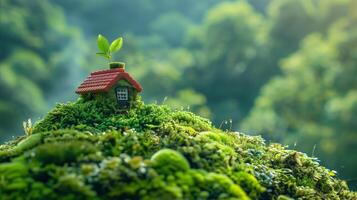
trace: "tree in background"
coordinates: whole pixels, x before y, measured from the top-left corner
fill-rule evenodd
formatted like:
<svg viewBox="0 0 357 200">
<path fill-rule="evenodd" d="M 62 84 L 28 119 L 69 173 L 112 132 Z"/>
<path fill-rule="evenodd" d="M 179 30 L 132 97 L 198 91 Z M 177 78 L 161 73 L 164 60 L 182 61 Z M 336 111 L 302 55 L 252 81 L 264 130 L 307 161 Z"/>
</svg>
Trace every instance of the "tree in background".
<svg viewBox="0 0 357 200">
<path fill-rule="evenodd" d="M 171 13 L 161 15 L 158 19 L 152 22 L 150 27 L 152 31 L 151 32 L 156 35 L 160 36 L 170 47 L 177 47 L 181 46 L 184 42 L 186 35 L 187 29 L 189 29 L 192 24 L 192 21 L 191 21 L 181 14 L 176 12 L 169 12 Z"/>
<path fill-rule="evenodd" d="M 69 17 L 73 19 L 73 24 L 80 25 L 87 34 L 90 34 L 102 32 L 109 37 L 115 37 L 117 33 L 131 33 L 140 36 L 150 35 L 152 32 L 152 23 L 166 15 L 170 17 L 174 14 L 178 14 L 198 23 L 209 8 L 214 5 L 221 2 L 221 0 L 169 0 L 171 1 L 163 0 L 150 1 L 144 0 L 134 0 L 130 1 L 124 0 L 102 0 L 99 4 L 97 0 L 49 0 L 52 2 L 63 7 L 66 11 Z"/>
<path fill-rule="evenodd" d="M 264 88 L 249 116 L 242 124 L 244 130 L 254 131 L 274 141 L 279 141 L 290 145 L 294 145 L 302 151 L 316 155 L 329 166 L 341 172 L 342 176 L 348 178 L 356 178 L 357 174 L 354 165 L 357 158 L 357 134 L 356 130 L 357 96 L 357 81 L 356 77 L 357 71 L 356 65 L 357 61 L 357 41 L 356 16 L 353 12 L 353 1 L 345 2 L 345 6 L 351 9 L 348 15 L 337 21 L 329 30 L 326 36 L 317 33 L 311 34 L 303 40 L 301 48 L 283 61 L 281 66 L 283 74 L 270 81 Z"/>
<path fill-rule="evenodd" d="M 252 6 L 259 8 L 259 2 L 255 1 L 250 5 L 245 1 L 223 2 L 209 10 L 201 25 L 190 29 L 186 43 L 186 47 L 194 55 L 195 61 L 191 67 L 186 68 L 185 77 L 190 78 L 186 85 L 191 85 L 197 91 L 206 96 L 208 107 L 212 110 L 214 123 L 218 124 L 227 119 L 232 118 L 239 123 L 247 114 L 253 105 L 254 100 L 258 95 L 262 86 L 272 77 L 281 73 L 279 66 L 280 60 L 297 50 L 301 41 L 309 34 L 316 32 L 326 33 L 329 26 L 345 15 L 346 7 L 346 0 L 313 1 L 308 0 L 272 0 L 266 9 L 266 12 L 260 13 L 252 8 Z M 265 13 L 267 18 L 262 18 Z"/>
<path fill-rule="evenodd" d="M 286 56 L 298 49 L 299 44 L 302 39 L 308 34 L 312 32 L 317 30 L 317 11 L 315 6 L 311 0 L 273 0 L 269 5 L 268 9 L 268 13 L 270 20 L 270 25 L 269 34 L 271 39 L 272 49 L 275 54 L 275 57 L 281 58 Z"/>
<path fill-rule="evenodd" d="M 209 107 L 213 110 L 215 123 L 217 123 L 228 118 L 241 119 L 248 111 L 251 105 L 260 88 L 275 71 L 274 66 L 269 64 L 267 60 L 269 48 L 267 44 L 267 25 L 260 14 L 255 11 L 249 4 L 244 1 L 222 3 L 211 9 L 205 18 L 203 24 L 190 32 L 190 37 L 187 42 L 188 48 L 193 50 L 195 57 L 194 67 L 187 68 L 185 75 L 190 81 L 186 84 L 192 86 L 207 97 Z"/>
<path fill-rule="evenodd" d="M 68 55 L 69 48 L 75 44 L 72 39 L 79 35 L 75 31 L 67 26 L 61 10 L 45 1 L 41 0 L 35 0 L 31 1 L 23 0 L 0 0 L 0 35 L 1 41 L 0 64 L 0 140 L 10 133 L 15 134 L 21 127 L 21 121 L 44 111 L 49 95 L 53 88 L 64 88 L 66 84 L 57 85 L 64 79 L 60 78 L 69 72 L 62 66 L 72 64 L 74 64 L 68 60 L 73 59 L 72 55 Z M 76 58 L 81 58 L 78 53 Z"/>
<path fill-rule="evenodd" d="M 302 39 L 309 34 L 313 32 L 320 32 L 325 34 L 333 23 L 343 17 L 348 13 L 348 8 L 346 5 L 349 0 L 319 0 L 315 1 L 307 0 L 272 0 L 267 9 L 269 20 L 269 29 L 270 43 L 272 47 L 273 55 L 277 60 L 287 56 L 297 50 Z"/>
</svg>

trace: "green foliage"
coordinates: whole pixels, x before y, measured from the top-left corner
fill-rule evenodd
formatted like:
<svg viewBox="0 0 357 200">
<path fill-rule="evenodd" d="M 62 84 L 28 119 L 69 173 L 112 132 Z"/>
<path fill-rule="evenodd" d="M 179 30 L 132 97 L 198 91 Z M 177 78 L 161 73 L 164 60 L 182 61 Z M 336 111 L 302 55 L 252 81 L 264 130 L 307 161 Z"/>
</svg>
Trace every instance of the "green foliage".
<svg viewBox="0 0 357 200">
<path fill-rule="evenodd" d="M 273 74 L 277 72 L 275 65 L 271 65 L 265 58 L 270 57 L 269 52 L 269 46 L 267 34 L 268 25 L 261 14 L 256 12 L 252 6 L 245 1 L 236 1 L 232 2 L 224 2 L 215 6 L 209 10 L 201 25 L 191 32 L 188 38 L 190 47 L 194 49 L 195 54 L 194 67 L 189 68 L 185 71 L 188 81 L 185 81 L 185 86 L 190 87 L 206 96 L 208 106 L 213 112 L 212 118 L 217 125 L 228 118 L 239 120 L 246 114 L 251 106 L 254 99 L 260 88 L 269 78 Z M 253 82 L 250 77 L 255 77 Z"/>
<path fill-rule="evenodd" d="M 337 199 L 351 199 L 356 197 L 355 193 L 349 191 L 345 183 L 334 176 L 334 172 L 319 165 L 316 160 L 296 151 L 288 150 L 277 144 L 266 145 L 260 137 L 249 136 L 236 132 L 224 132 L 213 127 L 209 121 L 186 111 L 172 111 L 167 106 L 147 105 L 138 100 L 137 106 L 127 113 L 118 113 L 110 102 L 102 102 L 81 99 L 72 103 L 59 105 L 42 120 L 35 124 L 33 135 L 27 135 L 0 146 L 0 196 L 4 199 L 19 199 L 25 195 L 27 199 L 184 199 L 287 199 L 287 196 L 302 199 Z"/>
<path fill-rule="evenodd" d="M 293 146 L 295 142 L 297 148 L 305 152 L 311 152 L 333 168 L 340 172 L 341 176 L 348 178 L 357 176 L 357 172 L 353 164 L 357 158 L 356 150 L 356 129 L 355 116 L 357 104 L 356 97 L 356 57 L 350 52 L 356 52 L 356 45 L 351 46 L 356 40 L 356 27 L 352 15 L 341 19 L 332 26 L 327 35 L 311 34 L 304 39 L 299 50 L 281 62 L 282 75 L 271 80 L 264 88 L 248 118 L 243 123 L 243 129 L 263 133 L 267 138 Z M 346 0 L 345 6 L 349 5 Z"/>
<path fill-rule="evenodd" d="M 22 0 L 1 0 L 0 5 L 0 35 L 1 39 L 0 44 L 2 50 L 0 52 L 0 83 L 1 87 L 0 94 L 0 141 L 10 137 L 9 133 L 22 133 L 21 124 L 19 122 L 44 112 L 46 108 L 49 95 L 59 91 L 55 89 L 58 83 L 67 81 L 67 63 L 72 63 L 70 68 L 77 67 L 77 64 L 73 62 L 74 57 L 68 55 L 69 52 L 73 52 L 73 46 L 78 45 L 76 51 L 80 52 L 79 43 L 81 42 L 81 38 L 76 29 L 68 25 L 61 9 L 45 0 L 24 1 Z M 75 59 L 80 61 L 83 53 L 78 53 Z"/>
<path fill-rule="evenodd" d="M 62 165 L 65 163 L 70 163 L 74 162 L 83 155 L 96 152 L 94 147 L 93 147 L 91 143 L 79 141 L 63 141 L 59 142 L 53 142 L 49 144 L 43 144 L 36 147 L 33 151 L 33 159 L 41 163 L 46 164 L 53 164 Z"/>
<path fill-rule="evenodd" d="M 109 50 L 112 54 L 113 53 L 119 51 L 121 48 L 123 43 L 123 39 L 124 38 L 120 37 L 116 39 L 111 43 Z"/>
<path fill-rule="evenodd" d="M 107 53 L 109 50 L 109 43 L 107 39 L 103 36 L 100 34 L 99 33 L 97 41 L 98 49 L 103 53 Z"/>
<path fill-rule="evenodd" d="M 260 185 L 260 184 L 254 176 L 246 172 L 240 171 L 241 172 L 236 172 L 234 173 L 230 176 L 232 180 L 243 188 L 252 199 L 256 199 L 259 198 L 260 194 L 261 193 L 265 191 L 265 188 Z"/>
<path fill-rule="evenodd" d="M 195 113 L 201 116 L 209 118 L 211 115 L 211 113 L 209 109 L 206 105 L 207 101 L 204 95 L 201 94 L 191 89 L 185 89 L 178 91 L 174 97 L 169 97 L 165 102 L 165 104 L 175 109 L 184 109 L 191 110 Z"/>
<path fill-rule="evenodd" d="M 188 31 L 191 27 L 192 26 L 192 22 L 186 17 L 183 14 L 175 12 L 171 12 L 166 14 L 160 15 L 161 16 L 150 24 L 150 30 L 152 30 L 153 34 L 156 34 L 163 38 L 170 46 L 177 47 L 184 43 Z"/>
<path fill-rule="evenodd" d="M 102 56 L 106 58 L 111 62 L 112 54 L 120 50 L 123 44 L 123 38 L 121 37 L 119 37 L 113 41 L 112 41 L 110 45 L 109 44 L 108 40 L 103 35 L 99 34 L 98 37 L 97 41 L 98 49 L 101 51 L 98 53 L 96 53 L 97 55 Z"/>
<path fill-rule="evenodd" d="M 87 101 L 83 99 L 79 99 L 78 102 L 66 104 L 59 104 L 42 120 L 37 123 L 33 131 L 34 133 L 52 130 L 71 128 L 83 131 L 86 130 L 94 132 L 100 132 L 108 130 L 108 127 L 117 130 L 126 130 L 132 128 L 138 131 L 141 131 L 145 129 L 156 129 L 165 123 L 178 122 L 187 125 L 191 125 L 197 131 L 212 129 L 211 124 L 208 120 L 198 117 L 193 117 L 193 114 L 185 111 L 175 112 L 171 112 L 168 106 L 147 105 L 144 106 L 140 99 L 136 101 L 136 109 L 130 109 L 126 115 L 119 115 L 122 111 L 118 109 L 115 102 L 109 99 L 104 99 L 101 101 Z"/>
<path fill-rule="evenodd" d="M 309 0 L 276 0 L 272 1 L 268 8 L 268 12 L 270 16 L 272 24 L 269 31 L 271 37 L 274 50 L 277 51 L 280 57 L 284 57 L 292 52 L 297 49 L 300 42 L 306 35 L 314 31 L 318 30 L 318 13 L 316 6 Z M 292 23 L 294 24 L 293 26 L 289 25 Z"/>
<path fill-rule="evenodd" d="M 181 172 L 186 172 L 190 167 L 186 159 L 180 154 L 173 150 L 167 149 L 162 149 L 153 155 L 151 159 L 153 163 L 153 167 L 156 168 L 159 173 L 166 174 L 170 174 L 174 172 L 178 172 L 183 171 Z"/>
</svg>

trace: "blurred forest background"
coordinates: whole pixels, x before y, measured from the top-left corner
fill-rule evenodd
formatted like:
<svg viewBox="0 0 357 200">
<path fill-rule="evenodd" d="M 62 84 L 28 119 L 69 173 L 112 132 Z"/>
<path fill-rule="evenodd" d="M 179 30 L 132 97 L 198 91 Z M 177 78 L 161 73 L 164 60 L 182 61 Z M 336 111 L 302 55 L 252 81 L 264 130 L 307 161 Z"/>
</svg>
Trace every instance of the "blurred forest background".
<svg viewBox="0 0 357 200">
<path fill-rule="evenodd" d="M 357 186 L 357 0 L 351 0 L 209 0 L 100 0 L 0 0 L 0 139 L 2 143 L 22 133 L 22 122 L 31 117 L 34 122 L 57 103 L 76 99 L 75 88 L 92 70 L 104 69 L 108 67 L 105 60 L 97 56 L 96 37 L 100 32 L 111 40 L 118 36 L 124 36 L 124 45 L 116 60 L 126 62 L 128 71 L 144 86 L 143 100 L 167 105 L 177 109 L 189 110 L 213 120 L 217 127 L 237 130 L 254 135 L 261 135 L 269 142 L 278 142 L 321 159 L 322 164 L 338 171 L 340 177 L 347 179 L 354 190 Z"/>
</svg>

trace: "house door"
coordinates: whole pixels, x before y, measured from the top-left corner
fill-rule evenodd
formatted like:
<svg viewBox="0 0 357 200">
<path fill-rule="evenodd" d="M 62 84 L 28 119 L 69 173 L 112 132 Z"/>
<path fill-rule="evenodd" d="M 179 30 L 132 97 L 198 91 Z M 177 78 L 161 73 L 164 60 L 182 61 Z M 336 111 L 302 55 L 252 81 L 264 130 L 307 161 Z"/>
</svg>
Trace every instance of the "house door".
<svg viewBox="0 0 357 200">
<path fill-rule="evenodd" d="M 118 105 L 122 108 L 129 108 L 130 105 L 129 100 L 128 88 L 126 87 L 117 87 L 116 90 L 116 94 Z"/>
</svg>

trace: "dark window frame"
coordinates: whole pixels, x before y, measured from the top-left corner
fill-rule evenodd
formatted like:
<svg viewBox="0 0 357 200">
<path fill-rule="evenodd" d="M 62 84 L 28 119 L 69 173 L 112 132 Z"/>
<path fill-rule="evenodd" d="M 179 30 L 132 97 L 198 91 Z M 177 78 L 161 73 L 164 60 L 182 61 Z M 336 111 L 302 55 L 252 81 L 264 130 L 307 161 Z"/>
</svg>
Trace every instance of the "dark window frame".
<svg viewBox="0 0 357 200">
<path fill-rule="evenodd" d="M 115 95 L 117 102 L 118 105 L 123 108 L 129 108 L 130 106 L 130 90 L 128 86 L 117 86 L 115 89 Z M 126 89 L 127 93 L 127 100 L 120 100 L 118 94 L 118 90 L 120 89 L 124 89 L 122 88 Z"/>
</svg>

